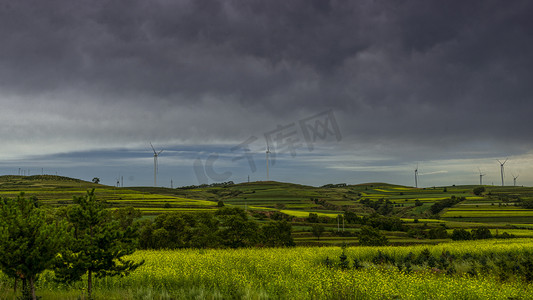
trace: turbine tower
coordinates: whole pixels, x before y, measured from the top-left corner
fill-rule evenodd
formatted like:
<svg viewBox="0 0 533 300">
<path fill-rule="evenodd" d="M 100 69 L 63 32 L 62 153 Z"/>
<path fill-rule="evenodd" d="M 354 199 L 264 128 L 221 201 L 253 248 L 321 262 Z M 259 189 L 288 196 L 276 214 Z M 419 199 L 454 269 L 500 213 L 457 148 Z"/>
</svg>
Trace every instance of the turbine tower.
<svg viewBox="0 0 533 300">
<path fill-rule="evenodd" d="M 266 158 L 266 163 L 267 177 L 267 181 L 269 181 L 269 156 L 271 152 L 270 152 L 268 144 L 267 143 Z"/>
<path fill-rule="evenodd" d="M 482 183 L 482 177 L 486 175 L 487 174 L 482 174 L 481 170 L 478 168 L 479 172 L 480 180 L 480 185 L 484 185 Z"/>
<path fill-rule="evenodd" d="M 507 161 L 509 159 L 507 159 L 502 163 L 501 161 L 497 160 L 500 164 L 501 170 L 501 172 L 502 186 L 504 186 L 504 165 Z"/>
<path fill-rule="evenodd" d="M 512 175 L 513 177 L 513 181 L 515 188 L 516 186 L 516 181 L 519 176 L 520 175 L 516 175 L 516 177 L 513 173 Z"/>
<path fill-rule="evenodd" d="M 159 155 L 164 151 L 162 150 L 161 150 L 158 152 L 155 150 L 151 142 L 150 144 L 152 149 L 154 153 L 154 187 L 157 187 L 157 180 L 158 164 L 157 160 Z"/>
<path fill-rule="evenodd" d="M 417 189 L 418 185 L 418 163 L 414 172 L 415 174 L 415 186 Z"/>
</svg>

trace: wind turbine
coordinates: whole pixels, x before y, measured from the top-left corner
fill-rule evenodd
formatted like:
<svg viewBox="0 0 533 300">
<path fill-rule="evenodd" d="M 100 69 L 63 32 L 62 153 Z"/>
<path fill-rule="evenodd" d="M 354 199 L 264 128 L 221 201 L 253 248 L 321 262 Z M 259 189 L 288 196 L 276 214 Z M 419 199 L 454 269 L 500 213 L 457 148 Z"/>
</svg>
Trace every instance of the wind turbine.
<svg viewBox="0 0 533 300">
<path fill-rule="evenodd" d="M 415 172 L 415 186 L 417 189 L 418 185 L 418 163 L 416 167 L 416 168 L 414 172 Z"/>
<path fill-rule="evenodd" d="M 507 159 L 502 163 L 501 161 L 497 160 L 500 164 L 501 170 L 501 172 L 502 186 L 504 186 L 504 165 L 507 161 L 509 159 Z"/>
<path fill-rule="evenodd" d="M 267 181 L 269 181 L 269 156 L 271 152 L 270 153 L 269 147 L 267 142 L 266 158 L 266 163 L 267 177 Z"/>
<path fill-rule="evenodd" d="M 516 181 L 519 176 L 519 175 L 516 176 L 513 174 L 512 173 L 514 186 L 516 186 Z"/>
<path fill-rule="evenodd" d="M 158 152 L 157 153 L 153 146 L 151 142 L 150 144 L 152 149 L 154 153 L 154 187 L 158 186 L 157 185 L 157 183 L 156 178 L 157 180 L 158 165 L 157 161 L 158 157 L 163 151 L 164 150 L 161 150 Z"/>
<path fill-rule="evenodd" d="M 482 177 L 486 175 L 487 174 L 482 174 L 481 170 L 478 168 L 479 172 L 480 180 L 480 185 L 484 185 L 482 183 Z"/>
</svg>

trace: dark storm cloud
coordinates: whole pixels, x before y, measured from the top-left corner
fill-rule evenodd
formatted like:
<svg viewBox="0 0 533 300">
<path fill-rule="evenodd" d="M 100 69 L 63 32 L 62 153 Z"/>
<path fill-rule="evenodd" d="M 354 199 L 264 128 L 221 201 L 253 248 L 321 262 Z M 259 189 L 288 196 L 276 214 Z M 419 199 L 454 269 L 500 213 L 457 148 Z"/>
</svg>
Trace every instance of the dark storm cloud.
<svg viewBox="0 0 533 300">
<path fill-rule="evenodd" d="M 107 134 L 113 139 L 119 135 L 130 139 L 149 138 L 157 132 L 162 139 L 177 136 L 173 128 L 180 128 L 180 139 L 218 138 L 234 141 L 269 130 L 278 123 L 286 123 L 331 108 L 336 112 L 346 142 L 381 144 L 386 148 L 410 151 L 408 145 L 418 145 L 423 149 L 455 145 L 460 149 L 477 149 L 485 144 L 501 152 L 522 153 L 530 149 L 531 143 L 525 139 L 531 127 L 532 100 L 533 4 L 529 1 L 202 1 L 2 1 L 0 8 L 0 93 L 4 98 L 17 97 L 28 103 L 44 97 L 44 101 L 75 104 L 87 101 L 104 110 L 67 110 L 58 104 L 53 116 L 71 114 L 74 120 L 84 120 L 81 132 L 88 135 Z M 22 109 L 31 109 L 19 103 Z"/>
</svg>

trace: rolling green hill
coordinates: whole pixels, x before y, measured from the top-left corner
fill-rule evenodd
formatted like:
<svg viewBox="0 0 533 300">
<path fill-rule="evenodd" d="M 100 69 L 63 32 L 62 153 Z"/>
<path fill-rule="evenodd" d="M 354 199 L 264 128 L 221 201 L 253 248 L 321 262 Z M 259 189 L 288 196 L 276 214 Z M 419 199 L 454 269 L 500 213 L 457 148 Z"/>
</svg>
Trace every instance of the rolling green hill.
<svg viewBox="0 0 533 300">
<path fill-rule="evenodd" d="M 168 212 L 198 212 L 213 211 L 217 209 L 220 201 L 226 206 L 245 208 L 259 222 L 280 216 L 292 222 L 295 240 L 300 244 L 312 245 L 317 244 L 334 244 L 342 242 L 355 242 L 360 225 L 343 223 L 337 217 L 347 211 L 355 212 L 359 217 L 368 216 L 376 211 L 367 203 L 389 203 L 391 209 L 388 215 L 401 218 L 410 228 L 428 231 L 432 228 L 444 225 L 449 232 L 456 228 L 471 229 L 485 225 L 495 232 L 505 232 L 519 236 L 533 236 L 533 210 L 520 207 L 520 201 L 533 199 L 533 187 L 508 187 L 486 186 L 485 194 L 478 196 L 473 194 L 473 189 L 477 186 L 457 186 L 422 188 L 417 188 L 380 183 L 372 183 L 353 185 L 329 185 L 318 187 L 270 181 L 245 183 L 223 186 L 196 188 L 179 188 L 137 187 L 121 188 L 103 185 L 71 178 L 51 175 L 21 176 L 0 176 L 0 196 L 11 198 L 22 192 L 27 196 L 34 196 L 45 206 L 57 207 L 71 204 L 73 196 L 83 195 L 89 189 L 94 189 L 98 198 L 107 201 L 111 209 L 130 206 L 139 209 L 144 215 L 149 217 Z M 440 242 L 440 240 L 426 240 L 411 236 L 404 232 L 387 232 L 387 236 L 393 244 Z M 317 240 L 310 232 L 311 224 L 307 219 L 310 213 L 316 214 L 326 231 L 321 239 Z M 461 200 L 458 204 L 445 208 L 435 215 L 431 213 L 431 207 L 436 203 L 453 197 Z"/>
</svg>

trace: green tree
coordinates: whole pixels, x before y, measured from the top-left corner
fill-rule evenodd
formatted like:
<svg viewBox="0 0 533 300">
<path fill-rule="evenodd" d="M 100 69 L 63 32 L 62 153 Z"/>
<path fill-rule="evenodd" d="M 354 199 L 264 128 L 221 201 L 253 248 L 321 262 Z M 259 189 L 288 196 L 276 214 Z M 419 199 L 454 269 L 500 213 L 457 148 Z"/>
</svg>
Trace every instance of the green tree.
<svg viewBox="0 0 533 300">
<path fill-rule="evenodd" d="M 212 213 L 196 213 L 193 218 L 195 222 L 193 227 L 191 229 L 191 237 L 189 243 L 190 247 L 195 248 L 216 248 L 221 246 L 222 242 L 219 232 L 219 226 L 220 222 L 216 219 Z"/>
<path fill-rule="evenodd" d="M 152 234 L 155 248 L 158 249 L 162 248 L 171 249 L 185 248 L 190 232 L 190 228 L 182 214 L 178 213 L 165 213 L 167 214 L 162 214 L 156 217 Z"/>
<path fill-rule="evenodd" d="M 484 186 L 480 186 L 475 188 L 474 187 L 473 192 L 474 194 L 479 196 L 483 194 L 485 192 L 485 188 Z"/>
<path fill-rule="evenodd" d="M 362 226 L 359 235 L 359 244 L 362 246 L 380 246 L 387 245 L 388 241 L 385 235 L 384 235 L 376 228 L 375 228 L 368 226 Z"/>
<path fill-rule="evenodd" d="M 319 219 L 318 214 L 314 213 L 309 213 L 307 220 L 307 222 L 312 223 L 319 223 Z"/>
<path fill-rule="evenodd" d="M 67 250 L 63 252 L 57 262 L 54 270 L 56 276 L 60 281 L 69 282 L 81 280 L 82 276 L 87 274 L 87 288 L 89 300 L 92 296 L 92 283 L 93 275 L 97 277 L 114 276 L 118 275 L 124 276 L 144 263 L 144 261 L 138 263 L 122 258 L 126 255 L 132 254 L 135 249 L 135 231 L 130 227 L 123 229 L 120 223 L 112 218 L 111 212 L 105 209 L 105 203 L 96 199 L 94 189 L 87 192 L 85 196 L 74 197 L 74 205 L 68 212 L 67 218 L 73 230 L 74 237 Z"/>
<path fill-rule="evenodd" d="M 98 184 L 99 184 L 100 180 L 100 178 L 98 177 L 94 177 L 92 180 L 93 183 Z"/>
<path fill-rule="evenodd" d="M 259 229 L 257 223 L 249 219 L 246 211 L 240 208 L 227 208 L 225 207 L 218 210 L 216 214 L 221 222 L 221 228 L 219 232 L 219 235 L 222 241 L 223 245 L 232 248 L 247 247 L 254 246 L 258 240 L 258 233 Z"/>
<path fill-rule="evenodd" d="M 294 246 L 295 244 L 291 234 L 292 228 L 291 224 L 284 220 L 280 221 L 271 221 L 262 227 L 262 236 L 264 245 L 271 247 L 290 246 Z"/>
<path fill-rule="evenodd" d="M 451 236 L 452 240 L 472 240 L 472 234 L 464 229 L 460 228 L 462 229 L 454 229 L 454 230 Z"/>
<path fill-rule="evenodd" d="M 141 220 L 139 223 L 139 238 L 138 236 L 139 247 L 142 249 L 156 249 L 155 240 L 153 236 L 154 227 L 154 223 L 153 221 L 149 219 L 144 219 L 146 220 Z"/>
<path fill-rule="evenodd" d="M 344 214 L 344 218 L 346 222 L 346 223 L 351 224 L 355 224 L 359 222 L 359 218 L 355 212 L 349 211 L 345 211 Z"/>
<path fill-rule="evenodd" d="M 439 226 L 429 230 L 428 234 L 430 239 L 443 239 L 448 238 L 448 234 L 445 227 L 443 226 Z"/>
<path fill-rule="evenodd" d="M 471 234 L 473 239 L 489 239 L 493 237 L 490 231 L 487 227 L 483 226 L 480 227 L 472 230 Z"/>
<path fill-rule="evenodd" d="M 312 234 L 316 237 L 317 237 L 317 240 L 319 240 L 321 235 L 324 233 L 325 229 L 326 228 L 322 225 L 318 224 L 313 224 L 311 230 Z"/>
<path fill-rule="evenodd" d="M 123 230 L 126 230 L 131 227 L 132 228 L 136 229 L 138 228 L 138 224 L 134 221 L 138 219 L 142 216 L 142 212 L 138 209 L 134 209 L 136 208 L 129 206 L 127 207 L 119 208 L 113 211 L 112 215 L 113 215 L 114 219 L 118 221 L 120 226 Z"/>
<path fill-rule="evenodd" d="M 24 298 L 28 298 L 31 294 L 31 299 L 36 299 L 35 288 L 35 282 L 39 274 L 51 267 L 56 256 L 66 242 L 68 234 L 64 222 L 47 222 L 44 213 L 38 207 L 36 198 L 25 198 L 23 192 L 15 199 L 1 199 L 0 204 L 0 270 L 9 276 L 15 278 L 16 282 L 18 278 L 23 278 L 23 286 L 26 286 L 26 279 L 29 283 L 29 290 L 23 287 Z"/>
</svg>

